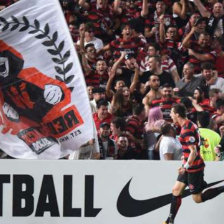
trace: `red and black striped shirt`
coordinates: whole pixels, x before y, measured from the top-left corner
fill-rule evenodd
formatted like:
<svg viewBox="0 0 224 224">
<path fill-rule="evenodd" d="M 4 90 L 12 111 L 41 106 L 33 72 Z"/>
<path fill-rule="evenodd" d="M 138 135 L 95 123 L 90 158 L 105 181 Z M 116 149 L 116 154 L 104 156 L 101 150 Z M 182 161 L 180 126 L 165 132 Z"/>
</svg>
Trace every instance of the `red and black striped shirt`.
<svg viewBox="0 0 224 224">
<path fill-rule="evenodd" d="M 210 115 L 211 116 L 214 114 L 215 110 L 216 109 L 212 107 L 211 108 L 209 99 L 204 99 L 202 102 L 198 103 L 203 109 L 205 111 L 207 111 Z M 194 108 L 193 107 L 192 112 L 196 112 L 196 109 Z"/>
<path fill-rule="evenodd" d="M 129 117 L 126 122 L 127 122 L 126 131 L 127 131 L 133 135 L 133 136 L 139 140 L 143 139 L 143 133 L 144 125 L 142 121 L 135 115 L 133 115 Z M 133 142 L 131 138 L 129 137 L 128 139 L 130 143 L 131 146 L 134 147 L 136 152 L 141 152 L 142 150 L 141 146 Z"/>
<path fill-rule="evenodd" d="M 199 45 L 197 41 L 192 41 L 190 47 L 193 51 L 199 54 L 210 54 L 213 58 L 214 61 L 215 59 L 214 55 L 211 54 L 211 50 L 209 46 L 207 47 L 201 47 L 201 45 Z M 197 74 L 201 72 L 201 61 L 197 59 L 197 58 L 192 55 L 190 55 L 189 58 L 189 62 L 193 64 L 195 67 L 195 73 Z"/>
<path fill-rule="evenodd" d="M 110 46 L 112 50 L 114 59 L 118 59 L 120 56 L 122 51 L 124 51 L 128 54 L 132 54 L 137 56 L 137 54 L 140 50 L 141 48 L 145 46 L 145 44 L 141 39 L 137 37 L 133 37 L 128 40 L 125 40 L 121 38 L 114 40 L 110 43 Z"/>
<path fill-rule="evenodd" d="M 131 19 L 138 18 L 140 17 L 140 11 L 136 8 L 132 9 L 124 9 L 122 10 L 121 21 L 122 24 L 128 23 Z"/>
<path fill-rule="evenodd" d="M 97 9 L 94 7 L 88 11 L 87 20 L 93 24 L 94 29 L 94 33 L 97 37 L 102 35 L 108 32 L 106 31 L 109 30 L 112 26 L 113 25 L 112 14 L 111 10 L 108 8 L 101 10 L 103 9 Z"/>
<path fill-rule="evenodd" d="M 100 87 L 105 87 L 107 83 L 109 77 L 108 73 L 105 73 L 101 75 L 102 74 L 98 74 L 95 70 L 95 72 L 90 74 L 91 75 L 86 76 L 85 78 L 87 86 L 99 87 L 102 86 Z"/>
<path fill-rule="evenodd" d="M 184 124 L 181 128 L 180 136 L 179 138 L 181 145 L 182 143 L 182 148 L 184 159 L 184 165 L 187 161 L 190 153 L 190 146 L 196 146 L 197 152 L 197 154 L 195 160 L 194 160 L 192 165 L 187 169 L 187 172 L 191 173 L 196 172 L 203 170 L 205 165 L 203 160 L 200 154 L 200 137 L 198 129 L 196 125 L 192 122 L 190 120 L 186 120 Z"/>
<path fill-rule="evenodd" d="M 177 100 L 174 98 L 158 98 L 160 99 L 156 99 L 151 102 L 151 107 L 160 107 L 161 111 L 162 111 L 164 120 L 171 122 L 172 122 L 172 120 L 170 116 L 171 109 L 173 104 L 177 103 Z"/>
<path fill-rule="evenodd" d="M 144 127 L 143 122 L 135 115 L 130 116 L 127 120 L 127 122 L 126 131 L 130 132 L 134 137 L 138 139 L 142 139 L 143 137 L 143 131 Z"/>
</svg>

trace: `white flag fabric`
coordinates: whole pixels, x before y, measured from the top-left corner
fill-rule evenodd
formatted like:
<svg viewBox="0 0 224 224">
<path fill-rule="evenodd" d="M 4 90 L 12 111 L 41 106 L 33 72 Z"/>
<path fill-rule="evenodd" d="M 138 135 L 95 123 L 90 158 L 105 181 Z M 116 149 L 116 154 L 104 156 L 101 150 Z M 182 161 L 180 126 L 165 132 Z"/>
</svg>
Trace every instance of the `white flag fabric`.
<svg viewBox="0 0 224 224">
<path fill-rule="evenodd" d="M 58 0 L 22 0 L 0 12 L 0 148 L 12 157 L 30 159 L 57 159 L 69 154 L 90 140 L 94 138 L 93 134 L 94 126 L 84 79 L 80 64 Z"/>
</svg>

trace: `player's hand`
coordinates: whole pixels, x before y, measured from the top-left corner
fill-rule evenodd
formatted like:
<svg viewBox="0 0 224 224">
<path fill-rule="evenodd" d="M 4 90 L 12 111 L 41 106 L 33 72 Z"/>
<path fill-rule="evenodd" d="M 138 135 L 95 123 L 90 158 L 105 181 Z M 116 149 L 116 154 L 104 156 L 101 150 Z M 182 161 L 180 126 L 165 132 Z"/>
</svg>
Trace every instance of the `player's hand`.
<svg viewBox="0 0 224 224">
<path fill-rule="evenodd" d="M 178 173 L 182 175 L 184 174 L 186 170 L 184 169 L 186 168 L 181 167 L 178 169 Z"/>
<path fill-rule="evenodd" d="M 49 85 L 45 85 L 44 94 L 44 98 L 47 103 L 54 105 L 60 102 L 62 98 L 63 93 L 62 92 L 61 88 L 59 86 L 48 84 Z"/>
</svg>

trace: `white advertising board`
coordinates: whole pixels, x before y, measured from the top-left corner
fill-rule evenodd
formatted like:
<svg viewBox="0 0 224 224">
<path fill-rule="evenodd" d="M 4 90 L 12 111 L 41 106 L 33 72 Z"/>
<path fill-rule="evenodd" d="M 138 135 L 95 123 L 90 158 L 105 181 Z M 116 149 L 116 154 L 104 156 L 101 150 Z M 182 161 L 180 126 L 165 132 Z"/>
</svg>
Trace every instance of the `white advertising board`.
<svg viewBox="0 0 224 224">
<path fill-rule="evenodd" d="M 168 217 L 170 205 L 169 200 L 171 190 L 177 176 L 177 172 L 180 162 L 145 161 L 69 161 L 65 160 L 55 161 L 43 161 L 37 160 L 33 161 L 15 160 L 1 160 L 0 167 L 0 217 L 1 223 L 8 224 L 35 224 L 39 223 L 50 224 L 119 224 L 148 224 L 161 223 Z M 190 196 L 183 198 L 181 207 L 177 215 L 175 224 L 196 224 L 200 223 L 207 224 L 222 224 L 224 219 L 223 207 L 224 203 L 224 194 L 222 194 L 211 200 L 201 204 L 195 204 Z M 208 183 L 217 186 L 223 185 L 224 183 L 213 184 L 224 179 L 223 162 L 206 163 L 205 178 Z"/>
</svg>

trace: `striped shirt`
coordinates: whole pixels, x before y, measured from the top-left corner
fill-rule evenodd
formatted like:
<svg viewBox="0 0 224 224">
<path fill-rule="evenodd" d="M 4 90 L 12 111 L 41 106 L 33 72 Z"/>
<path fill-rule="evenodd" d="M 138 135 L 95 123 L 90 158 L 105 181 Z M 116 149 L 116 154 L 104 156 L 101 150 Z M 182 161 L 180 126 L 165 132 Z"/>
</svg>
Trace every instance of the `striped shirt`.
<svg viewBox="0 0 224 224">
<path fill-rule="evenodd" d="M 209 99 L 206 99 L 202 100 L 202 101 L 198 103 L 202 108 L 203 110 L 209 112 L 210 116 L 212 116 L 215 111 L 215 108 L 214 108 L 210 106 L 210 102 Z M 193 107 L 192 112 L 196 112 L 196 109 L 194 108 Z"/>
<path fill-rule="evenodd" d="M 186 120 L 184 124 L 181 128 L 181 130 L 179 139 L 182 146 L 182 148 L 184 159 L 183 163 L 185 164 L 187 161 L 190 154 L 190 146 L 196 146 L 197 154 L 195 160 L 194 160 L 192 165 L 187 169 L 187 172 L 191 173 L 196 172 L 203 170 L 205 165 L 203 160 L 200 154 L 200 137 L 199 132 L 197 127 L 194 123 L 189 120 Z"/>
<path fill-rule="evenodd" d="M 133 136 L 139 140 L 142 140 L 143 138 L 143 133 L 144 125 L 142 121 L 140 121 L 140 120 L 136 115 L 132 115 L 125 121 L 127 122 L 126 131 L 127 131 L 133 135 Z M 141 146 L 133 142 L 133 140 L 129 137 L 128 139 L 130 143 L 130 144 L 134 149 L 135 147 L 134 151 L 139 152 L 143 151 L 142 150 Z"/>
<path fill-rule="evenodd" d="M 224 78 L 224 62 L 223 64 L 224 58 L 223 51 L 219 53 L 215 51 L 211 51 L 210 54 L 214 56 L 215 60 L 215 67 L 218 72 L 219 77 L 220 77 Z"/>
<path fill-rule="evenodd" d="M 215 61 L 215 57 L 212 53 L 211 55 L 211 50 L 209 46 L 205 47 L 201 47 L 201 45 L 199 45 L 197 41 L 191 41 L 190 47 L 188 48 L 191 48 L 195 53 L 202 54 L 210 54 L 213 58 L 214 62 Z M 195 57 L 196 56 L 190 55 L 189 58 L 189 62 L 193 64 L 195 67 L 195 74 L 199 74 L 201 71 L 201 63 L 202 61 Z"/>
<path fill-rule="evenodd" d="M 173 104 L 177 103 L 177 100 L 174 98 L 159 98 L 161 99 L 156 99 L 151 102 L 151 107 L 160 107 L 161 111 L 162 111 L 164 120 L 171 122 L 172 122 L 172 120 L 170 116 L 171 109 Z"/>
<path fill-rule="evenodd" d="M 143 127 L 144 129 L 143 122 L 135 115 L 130 116 L 127 120 L 127 122 L 126 131 L 130 132 L 134 137 L 138 139 L 142 139 L 143 137 Z"/>
<path fill-rule="evenodd" d="M 136 8 L 130 9 L 132 8 L 126 9 L 125 7 L 122 11 L 121 18 L 121 23 L 123 24 L 127 23 L 132 19 L 139 18 L 140 16 L 140 11 Z"/>
<path fill-rule="evenodd" d="M 95 7 L 97 6 L 93 7 L 89 10 L 87 15 L 86 18 L 89 22 L 91 22 L 94 28 L 94 32 L 95 36 L 99 37 L 104 34 L 107 33 L 108 30 L 111 29 L 111 28 L 113 24 L 112 15 L 112 10 L 111 12 L 110 8 L 102 9 L 98 9 Z"/>
<path fill-rule="evenodd" d="M 113 53 L 113 55 L 114 59 L 118 59 L 120 56 L 122 51 L 124 51 L 128 54 L 131 54 L 137 56 L 137 55 L 141 48 L 145 46 L 145 43 L 138 37 L 133 37 L 128 40 L 125 40 L 121 38 L 119 38 L 110 42 L 110 46 Z"/>
<path fill-rule="evenodd" d="M 96 71 L 95 73 L 91 73 L 91 74 L 85 77 L 86 83 L 87 86 L 100 87 L 101 87 L 105 88 L 106 86 L 106 84 L 108 80 L 109 76 L 107 72 L 103 74 L 102 75 L 97 73 Z"/>
</svg>

